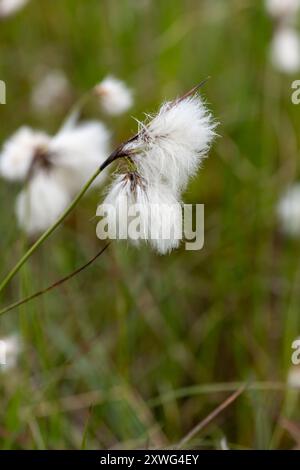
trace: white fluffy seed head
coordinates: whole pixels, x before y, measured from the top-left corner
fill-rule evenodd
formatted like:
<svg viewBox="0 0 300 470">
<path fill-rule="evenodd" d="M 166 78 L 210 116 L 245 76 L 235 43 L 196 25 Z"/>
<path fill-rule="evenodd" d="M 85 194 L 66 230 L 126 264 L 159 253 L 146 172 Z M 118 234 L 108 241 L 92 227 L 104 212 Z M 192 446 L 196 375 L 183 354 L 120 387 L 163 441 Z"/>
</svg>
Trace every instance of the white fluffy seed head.
<svg viewBox="0 0 300 470">
<path fill-rule="evenodd" d="M 21 127 L 13 136 L 4 143 L 2 151 L 0 155 L 0 175 L 9 180 L 21 181 L 25 179 L 33 160 L 36 151 L 43 149 L 48 148 L 50 141 L 50 137 L 46 134 L 42 132 L 33 130 L 28 127 Z"/>
<path fill-rule="evenodd" d="M 163 254 L 167 253 L 178 246 L 182 237 L 182 209 L 180 199 L 182 191 L 186 188 L 189 178 L 195 174 L 207 152 L 214 137 L 216 125 L 207 109 L 198 95 L 183 98 L 163 105 L 157 115 L 148 117 L 146 124 L 140 123 L 140 128 L 138 134 L 119 149 L 119 156 L 129 156 L 136 171 L 122 175 L 117 175 L 103 204 L 98 207 L 97 215 L 104 215 L 112 232 L 105 230 L 106 235 L 110 238 L 123 234 L 118 238 L 128 238 L 136 244 L 145 239 L 158 253 Z M 134 209 L 138 209 L 139 235 L 130 233 L 131 222 L 130 217 Z M 106 214 L 101 213 L 105 206 Z"/>
<path fill-rule="evenodd" d="M 5 337 L 0 338 L 0 372 L 6 372 L 16 367 L 19 356 L 22 350 L 22 343 L 18 334 L 12 334 Z"/>
<path fill-rule="evenodd" d="M 300 70 L 300 36 L 298 32 L 290 27 L 287 26 L 280 28 L 276 31 L 272 41 L 271 48 L 271 59 L 273 66 L 283 73 L 292 74 Z"/>
<path fill-rule="evenodd" d="M 287 380 L 287 384 L 291 387 L 296 389 L 300 389 L 300 366 L 292 366 L 289 371 L 288 374 Z"/>
<path fill-rule="evenodd" d="M 60 106 L 61 102 L 67 98 L 69 94 L 69 83 L 67 78 L 63 72 L 59 70 L 51 70 L 41 79 L 33 89 L 31 96 L 31 102 L 34 109 L 39 112 L 49 112 L 50 109 L 57 108 Z"/>
<path fill-rule="evenodd" d="M 132 206 L 138 203 L 144 206 L 147 204 L 147 197 L 145 189 L 145 183 L 136 173 L 129 173 L 127 174 L 122 174 L 116 175 L 103 202 L 101 205 L 105 206 L 107 210 L 107 216 L 109 232 L 109 238 L 113 238 L 117 235 L 117 238 L 125 238 L 122 234 L 127 234 L 127 230 L 129 219 L 128 209 Z"/>
<path fill-rule="evenodd" d="M 178 248 L 182 237 L 182 226 L 183 222 L 182 215 L 182 208 L 181 204 L 177 199 L 172 190 L 166 185 L 160 184 L 161 185 L 156 184 L 150 185 L 148 198 L 151 202 L 150 212 L 152 213 L 148 223 L 148 236 L 150 246 L 161 255 L 169 253 L 174 249 Z"/>
<path fill-rule="evenodd" d="M 35 131 L 27 127 L 23 127 L 14 134 L 4 145 L 0 158 L 0 174 L 5 178 L 11 180 L 27 181 L 24 189 L 18 197 L 16 205 L 16 212 L 19 225 L 30 235 L 38 234 L 49 227 L 57 218 L 71 200 L 101 165 L 109 153 L 109 133 L 102 123 L 92 121 L 77 125 L 74 123 L 65 127 L 53 138 L 41 132 Z M 102 172 L 101 177 L 95 181 L 95 186 L 104 181 L 107 172 Z"/>
<path fill-rule="evenodd" d="M 0 0 L 0 18 L 8 17 L 9 16 L 15 13 L 23 7 L 30 1 L 28 0 Z"/>
<path fill-rule="evenodd" d="M 59 184 L 51 172 L 42 171 L 35 174 L 30 180 L 17 198 L 16 205 L 16 214 L 19 225 L 29 236 L 34 236 L 49 228 L 57 219 L 67 207 L 71 200 L 69 195 L 63 186 Z"/>
<path fill-rule="evenodd" d="M 107 129 L 101 122 L 93 121 L 89 121 L 72 127 L 68 127 L 63 129 L 51 140 L 50 151 L 52 155 L 51 162 L 54 165 L 53 170 L 61 183 L 69 192 L 72 196 L 76 194 L 108 156 L 109 152 L 109 147 L 110 135 Z M 107 173 L 103 171 L 99 178 L 95 181 L 95 185 L 102 183 Z"/>
<path fill-rule="evenodd" d="M 182 236 L 182 214 L 181 205 L 178 201 L 169 187 L 162 184 L 150 183 L 143 179 L 138 173 L 133 172 L 123 175 L 119 175 L 115 178 L 109 191 L 103 203 L 100 207 L 104 207 L 109 230 L 108 233 L 109 238 L 127 238 L 137 246 L 143 241 L 148 242 L 154 250 L 161 254 L 165 254 L 178 247 Z M 134 220 L 138 221 L 138 234 L 131 230 Z"/>
<path fill-rule="evenodd" d="M 290 187 L 283 195 L 279 201 L 277 208 L 277 211 L 281 229 L 283 233 L 293 237 L 300 237 L 300 184 L 298 183 Z"/>
<path fill-rule="evenodd" d="M 276 18 L 288 17 L 292 17 L 294 15 L 299 11 L 300 7 L 300 0 L 265 0 L 265 4 L 267 12 L 272 16 Z"/>
<path fill-rule="evenodd" d="M 148 123 L 140 125 L 140 131 L 138 139 L 127 145 L 127 149 L 138 153 L 132 157 L 136 164 L 139 172 L 145 179 L 151 181 L 158 176 L 172 188 L 175 193 L 179 193 L 186 188 L 189 178 L 195 174 L 208 151 L 215 134 L 216 125 L 200 97 L 196 95 L 173 103 L 167 103 L 163 105 L 157 115 L 148 117 Z"/>
<path fill-rule="evenodd" d="M 133 95 L 131 90 L 127 87 L 125 83 L 118 79 L 112 76 L 108 76 L 101 82 L 95 87 L 95 94 L 99 97 L 101 106 L 107 114 L 116 115 L 122 114 L 127 111 L 132 107 L 133 103 Z"/>
</svg>

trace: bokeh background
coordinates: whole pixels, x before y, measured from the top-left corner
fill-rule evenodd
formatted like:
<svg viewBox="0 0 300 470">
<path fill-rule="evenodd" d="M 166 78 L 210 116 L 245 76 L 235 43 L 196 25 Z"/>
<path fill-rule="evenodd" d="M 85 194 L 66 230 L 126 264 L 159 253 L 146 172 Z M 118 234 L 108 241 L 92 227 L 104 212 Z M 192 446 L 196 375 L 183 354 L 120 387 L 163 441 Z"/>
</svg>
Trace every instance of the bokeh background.
<svg viewBox="0 0 300 470">
<path fill-rule="evenodd" d="M 260 0 L 32 0 L 23 10 L 0 22 L 0 78 L 7 83 L 7 104 L 0 106 L 0 137 L 2 142 L 24 123 L 54 133 L 74 102 L 109 72 L 123 79 L 135 91 L 135 106 L 126 116 L 105 119 L 95 102 L 84 107 L 84 117 L 104 119 L 113 133 L 114 145 L 129 136 L 137 129 L 132 115 L 141 119 L 143 112 L 155 111 L 162 101 L 181 94 L 206 77 L 211 77 L 202 91 L 219 123 L 219 136 L 203 168 L 190 185 L 184 198 L 186 202 L 205 203 L 205 246 L 201 252 L 187 252 L 182 248 L 168 256 L 158 256 L 146 247 L 138 250 L 123 243 L 113 243 L 101 258 L 79 276 L 52 292 L 0 318 L 0 337 L 18 333 L 23 346 L 17 365 L 0 373 L 0 447 L 47 449 L 172 447 L 244 382 L 249 388 L 212 423 L 185 443 L 184 447 L 211 448 L 293 448 L 300 445 L 300 419 L 298 391 L 285 386 L 291 366 L 292 341 L 300 335 L 300 287 L 299 240 L 283 237 L 276 215 L 277 201 L 283 190 L 299 176 L 299 152 L 300 108 L 291 103 L 291 81 L 300 77 L 281 74 L 269 61 L 269 50 L 274 24 Z M 102 193 L 97 190 L 84 199 L 65 223 L 39 250 L 0 297 L 2 307 L 49 284 L 75 269 L 95 254 L 101 245 L 95 234 L 95 210 Z M 15 197 L 20 188 L 0 180 L 0 229 L 1 276 L 5 275 L 30 243 L 17 227 L 14 212 Z M 40 76 L 50 70 L 62 70 L 70 84 L 68 96 L 39 113 L 32 105 L 31 94 Z"/>
</svg>

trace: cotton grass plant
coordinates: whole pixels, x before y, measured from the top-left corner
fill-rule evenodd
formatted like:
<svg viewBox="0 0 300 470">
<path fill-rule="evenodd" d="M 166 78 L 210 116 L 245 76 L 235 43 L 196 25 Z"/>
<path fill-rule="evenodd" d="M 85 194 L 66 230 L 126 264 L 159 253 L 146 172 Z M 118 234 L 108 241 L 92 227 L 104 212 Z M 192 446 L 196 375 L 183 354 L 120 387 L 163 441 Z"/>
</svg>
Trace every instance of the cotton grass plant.
<svg viewBox="0 0 300 470">
<path fill-rule="evenodd" d="M 270 59 L 274 67 L 282 73 L 291 74 L 297 72 L 300 68 L 300 35 L 295 25 L 296 21 L 295 20 L 300 10 L 300 0 L 266 0 L 265 3 L 266 10 L 272 18 L 274 22 L 274 32 L 270 47 Z"/>
<path fill-rule="evenodd" d="M 116 176 L 103 205 L 114 208 L 128 220 L 131 206 L 135 204 L 140 208 L 141 226 L 141 239 L 149 241 L 153 248 L 161 254 L 169 252 L 179 245 L 179 239 L 175 235 L 179 233 L 182 225 L 181 204 L 181 195 L 186 188 L 189 180 L 197 171 L 204 157 L 207 153 L 215 133 L 215 123 L 200 97 L 196 94 L 190 93 L 176 101 L 164 103 L 155 116 L 147 116 L 144 123 L 139 122 L 139 131 L 135 137 L 120 147 L 116 155 L 117 158 L 125 158 L 129 163 L 123 173 Z M 169 221 L 170 226 L 167 232 L 171 234 L 170 239 L 162 236 L 163 225 L 170 214 Z M 156 206 L 156 212 L 150 217 L 150 206 Z"/>
<path fill-rule="evenodd" d="M 137 134 L 122 144 L 105 159 L 100 160 L 96 169 L 70 204 L 59 217 L 40 237 L 29 249 L 5 278 L 0 285 L 1 292 L 30 257 L 66 218 L 107 167 L 117 160 L 125 162 L 128 167 L 125 172 L 114 179 L 106 200 L 113 204 L 125 198 L 129 203 L 135 201 L 142 205 L 144 218 L 143 239 L 148 239 L 150 229 L 147 216 L 149 204 L 154 203 L 158 205 L 158 212 L 154 222 L 159 233 L 162 221 L 166 215 L 159 207 L 165 207 L 174 202 L 180 207 L 182 191 L 186 188 L 189 178 L 195 174 L 208 150 L 215 134 L 216 125 L 198 93 L 200 84 L 181 97 L 171 102 L 164 103 L 158 113 L 152 116 L 147 116 L 146 122 L 140 123 Z M 43 148 L 47 157 L 45 161 L 42 153 L 42 169 L 47 173 L 56 159 L 61 166 L 72 169 L 82 161 L 73 157 L 76 153 L 76 145 L 72 148 L 73 152 L 68 153 L 69 147 L 62 145 L 69 140 L 62 138 L 61 148 L 54 137 L 54 143 L 49 139 Z M 178 242 L 174 237 L 163 241 L 159 236 L 155 242 L 151 241 L 152 247 L 162 254 L 166 253 L 178 246 Z M 18 178 L 25 178 L 35 159 L 29 152 L 27 167 L 17 171 Z M 10 146 L 14 143 L 14 139 L 6 145 L 2 157 L 2 167 L 8 167 L 7 162 Z M 171 221 L 175 228 L 181 223 L 181 212 L 177 210 Z M 63 135 L 70 132 L 69 124 L 62 131 Z M 65 181 L 62 186 L 66 191 L 68 187 Z M 15 171 L 10 171 L 11 179 Z M 79 138 L 78 145 L 83 142 Z M 100 127 L 97 134 L 101 135 Z M 69 143 L 74 143 L 72 137 Z M 43 139 L 48 139 L 42 134 Z M 58 152 L 63 147 L 64 151 Z"/>
<path fill-rule="evenodd" d="M 53 138 L 43 132 L 34 130 L 28 127 L 22 127 L 4 144 L 2 153 L 0 155 L 0 175 L 8 180 L 23 182 L 24 188 L 16 199 L 16 212 L 19 225 L 28 235 L 35 236 L 42 232 L 52 225 L 59 216 L 66 208 L 85 182 L 104 160 L 108 152 L 110 136 L 108 130 L 101 122 L 92 121 L 64 126 Z M 102 179 L 98 179 L 98 184 L 103 181 L 104 173 Z"/>
<path fill-rule="evenodd" d="M 16 13 L 20 10 L 28 3 L 29 3 L 29 0 L 0 0 L 0 20 L 10 16 Z"/>
</svg>

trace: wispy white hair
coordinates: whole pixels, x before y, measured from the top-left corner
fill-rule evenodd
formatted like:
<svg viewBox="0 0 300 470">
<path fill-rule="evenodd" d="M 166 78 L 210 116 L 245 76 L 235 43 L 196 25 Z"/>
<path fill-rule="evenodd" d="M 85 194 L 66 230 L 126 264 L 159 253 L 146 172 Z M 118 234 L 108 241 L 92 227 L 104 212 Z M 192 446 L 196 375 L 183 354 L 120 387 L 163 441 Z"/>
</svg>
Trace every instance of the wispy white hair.
<svg viewBox="0 0 300 470">
<path fill-rule="evenodd" d="M 288 26 L 284 26 L 276 31 L 271 44 L 271 59 L 274 66 L 276 68 L 283 73 L 292 74 L 300 70 L 300 36 L 298 32 L 294 29 Z"/>
<path fill-rule="evenodd" d="M 277 211 L 280 223 L 280 228 L 284 233 L 293 237 L 300 237 L 300 183 L 296 183 L 287 189 L 278 202 Z"/>
<path fill-rule="evenodd" d="M 124 82 L 112 76 L 108 76 L 101 82 L 95 87 L 95 93 L 99 96 L 101 105 L 105 112 L 112 115 L 118 115 L 123 113 L 127 111 L 132 107 L 133 103 L 133 93 L 127 86 Z"/>
<path fill-rule="evenodd" d="M 0 0 L 0 18 L 9 16 L 15 13 L 23 7 L 30 1 L 28 0 Z"/>
<path fill-rule="evenodd" d="M 140 131 L 138 139 L 128 144 L 128 148 L 137 152 L 132 157 L 137 166 L 139 173 L 146 179 L 150 181 L 159 177 L 170 185 L 175 192 L 179 192 L 185 189 L 190 177 L 194 176 L 208 151 L 215 134 L 215 124 L 210 113 L 199 96 L 195 95 L 178 101 L 164 104 L 155 116 L 148 116 L 148 122 L 140 125 Z"/>
<path fill-rule="evenodd" d="M 67 207 L 70 201 L 70 196 L 63 186 L 59 184 L 51 172 L 38 172 L 27 184 L 18 196 L 16 203 L 16 214 L 19 225 L 28 235 L 32 236 L 45 230 L 57 220 L 57 219 Z"/>
<path fill-rule="evenodd" d="M 270 15 L 271 15 L 275 17 L 291 17 L 297 13 L 299 11 L 300 7 L 300 0 L 265 0 L 266 9 Z"/>
<path fill-rule="evenodd" d="M 53 108 L 57 109 L 65 99 L 69 97 L 70 88 L 68 80 L 65 74 L 61 70 L 55 69 L 47 72 L 34 87 L 32 91 L 31 97 L 31 101 L 32 105 L 36 111 L 41 112 L 49 112 L 53 110 Z"/>
<path fill-rule="evenodd" d="M 180 203 L 177 200 L 170 188 L 165 185 L 159 185 L 155 183 L 147 182 L 137 174 L 130 173 L 116 176 L 104 201 L 100 206 L 105 207 L 108 226 L 111 230 L 108 237 L 112 238 L 116 235 L 123 239 L 122 234 L 132 242 L 137 245 L 146 240 L 158 253 L 163 254 L 167 253 L 178 246 L 181 238 L 182 220 L 182 212 Z M 131 233 L 127 231 L 129 225 L 133 218 L 137 218 L 139 222 L 139 234 L 136 238 L 131 236 Z"/>
<path fill-rule="evenodd" d="M 79 124 L 73 122 L 65 126 L 53 137 L 27 127 L 23 127 L 18 131 L 4 144 L 2 153 L 0 155 L 0 175 L 7 179 L 12 180 L 26 181 L 25 188 L 17 199 L 16 209 L 19 225 L 28 233 L 32 235 L 48 228 L 62 211 L 70 200 L 82 187 L 101 165 L 109 153 L 109 133 L 102 123 L 94 121 L 89 121 Z M 103 181 L 106 173 L 105 170 L 95 182 L 95 186 Z"/>
<path fill-rule="evenodd" d="M 1 176 L 9 180 L 16 180 L 21 181 L 25 179 L 33 160 L 35 151 L 48 147 L 50 140 L 50 136 L 40 131 L 35 131 L 28 127 L 24 126 L 17 131 L 4 143 L 2 151 L 0 154 L 0 172 Z"/>
<path fill-rule="evenodd" d="M 20 353 L 21 353 L 23 346 L 19 335 L 15 333 L 4 337 L 0 337 L 0 372 L 7 372 L 12 369 L 17 365 L 17 361 Z"/>
</svg>

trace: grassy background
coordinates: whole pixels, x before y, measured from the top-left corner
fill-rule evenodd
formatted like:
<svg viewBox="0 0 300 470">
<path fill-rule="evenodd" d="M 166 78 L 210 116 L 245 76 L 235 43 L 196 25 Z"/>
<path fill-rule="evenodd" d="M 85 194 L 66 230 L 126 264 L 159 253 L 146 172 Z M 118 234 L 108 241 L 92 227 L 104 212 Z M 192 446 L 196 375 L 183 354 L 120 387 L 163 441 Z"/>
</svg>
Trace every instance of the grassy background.
<svg viewBox="0 0 300 470">
<path fill-rule="evenodd" d="M 126 80 L 136 92 L 135 116 L 156 109 L 161 100 L 180 94 L 207 76 L 212 76 L 203 91 L 220 123 L 218 139 L 203 169 L 190 185 L 184 201 L 205 203 L 205 248 L 199 252 L 187 252 L 183 248 L 165 257 L 159 257 L 146 248 L 139 250 L 115 242 L 97 263 L 61 288 L 0 318 L 0 337 L 17 330 L 22 337 L 24 350 L 16 369 L 0 376 L 0 448 L 108 448 L 167 447 L 177 443 L 237 387 L 234 382 L 251 381 L 252 387 L 206 429 L 189 441 L 187 447 L 218 448 L 224 435 L 232 448 L 290 448 L 299 444 L 300 426 L 296 437 L 285 429 L 300 420 L 298 392 L 284 389 L 273 390 L 269 382 L 285 383 L 291 363 L 291 343 L 300 333 L 300 286 L 299 242 L 286 240 L 280 235 L 275 210 L 277 198 L 286 185 L 298 178 L 299 110 L 290 100 L 292 77 L 282 77 L 269 64 L 268 51 L 273 25 L 265 13 L 261 0 L 220 0 L 34 0 L 19 14 L 0 23 L 0 78 L 7 82 L 7 105 L 0 107 L 0 136 L 2 141 L 24 122 L 54 133 L 69 108 L 69 104 L 41 116 L 33 112 L 29 98 L 36 76 L 41 68 L 61 68 L 72 82 L 72 100 L 76 99 L 106 74 L 112 73 Z M 49 284 L 83 263 L 99 249 L 100 242 L 96 239 L 94 213 L 101 194 L 93 193 L 84 200 L 69 219 L 35 255 L 5 292 L 1 300 L 4 305 Z M 14 200 L 18 188 L 0 181 L 1 234 L 0 239 L 2 277 L 18 259 L 28 243 L 17 229 L 13 213 Z M 108 121 L 116 144 L 135 130 L 135 122 L 128 116 Z M 85 109 L 86 117 L 102 117 L 95 105 Z"/>
</svg>

